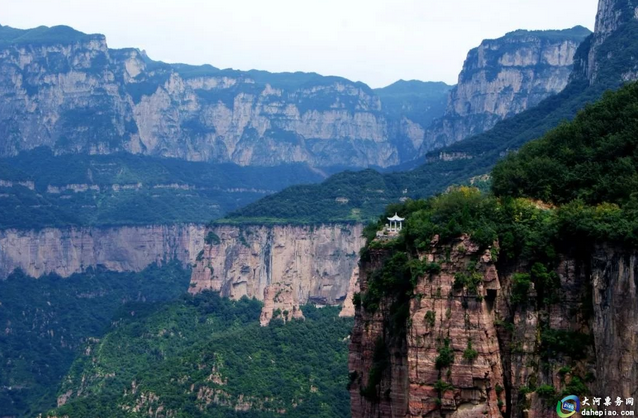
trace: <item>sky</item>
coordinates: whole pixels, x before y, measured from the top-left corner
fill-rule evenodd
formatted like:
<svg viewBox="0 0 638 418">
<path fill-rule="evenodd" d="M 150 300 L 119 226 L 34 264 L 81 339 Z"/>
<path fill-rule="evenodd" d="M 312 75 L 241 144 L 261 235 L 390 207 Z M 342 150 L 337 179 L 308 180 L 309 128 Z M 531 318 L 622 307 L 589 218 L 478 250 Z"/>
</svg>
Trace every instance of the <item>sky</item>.
<svg viewBox="0 0 638 418">
<path fill-rule="evenodd" d="M 110 48 L 133 47 L 145 50 L 152 59 L 173 63 L 210 64 L 220 68 L 257 69 L 276 72 L 291 71 L 316 72 L 325 75 L 336 75 L 363 82 L 375 88 L 386 86 L 400 79 L 408 80 L 439 81 L 455 84 L 468 51 L 485 39 L 497 38 L 515 29 L 559 29 L 582 25 L 593 31 L 598 0 L 242 0 L 0 0 L 0 24 L 21 28 L 64 24 L 85 32 L 105 34 Z"/>
</svg>

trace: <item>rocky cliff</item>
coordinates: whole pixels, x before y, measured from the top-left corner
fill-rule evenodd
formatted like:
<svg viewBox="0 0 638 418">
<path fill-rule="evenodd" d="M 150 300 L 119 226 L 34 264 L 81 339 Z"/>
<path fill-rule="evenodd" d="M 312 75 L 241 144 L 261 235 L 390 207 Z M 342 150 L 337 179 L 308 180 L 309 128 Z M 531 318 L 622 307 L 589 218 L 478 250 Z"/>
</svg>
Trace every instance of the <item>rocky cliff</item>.
<svg viewBox="0 0 638 418">
<path fill-rule="evenodd" d="M 433 123 L 428 131 L 424 145 L 430 148 L 425 151 L 444 146 L 490 129 L 498 122 L 533 107 L 549 96 L 563 90 L 568 83 L 574 62 L 574 55 L 581 42 L 592 33 L 584 27 L 576 27 L 568 30 L 556 31 L 527 31 L 521 30 L 509 33 L 502 38 L 483 41 L 480 46 L 469 52 L 457 85 L 450 93 L 447 108 L 444 116 Z"/>
<path fill-rule="evenodd" d="M 608 246 L 597 246 L 589 256 L 563 254 L 555 271 L 561 288 L 545 310 L 532 309 L 544 290 L 532 288 L 525 299 L 516 304 L 512 303 L 520 278 L 517 273 L 531 269 L 524 264 L 509 265 L 497 262 L 498 246 L 483 252 L 465 236 L 448 245 L 441 245 L 434 239 L 430 249 L 419 254 L 422 261 L 439 264 L 440 269 L 418 277 L 411 295 L 403 301 L 396 298 L 383 299 L 375 311 L 358 306 L 349 359 L 353 418 L 374 417 L 462 417 L 497 416 L 554 417 L 556 400 L 568 395 L 636 398 L 638 336 L 638 271 L 635 252 Z M 388 262 L 388 251 L 382 249 L 372 251 L 361 272 L 362 296 L 368 291 L 371 276 Z M 460 278 L 467 274 L 475 280 L 473 290 L 459 286 Z M 611 405 L 608 410 L 621 411 L 628 407 Z"/>
<path fill-rule="evenodd" d="M 601 67 L 605 65 L 603 61 L 612 61 L 616 58 L 621 58 L 623 65 L 625 68 L 637 58 L 636 51 L 626 51 L 612 50 L 604 48 L 605 41 L 614 35 L 618 35 L 621 29 L 626 29 L 629 23 L 635 22 L 638 17 L 638 2 L 631 0 L 600 0 L 597 14 L 595 31 L 588 54 L 586 63 L 582 66 L 591 85 L 596 83 L 600 77 Z M 638 66 L 634 64 L 632 69 L 623 68 L 622 80 L 626 81 L 638 79 Z M 635 39 L 635 26 L 633 32 L 621 33 L 620 35 L 629 37 L 629 41 Z"/>
<path fill-rule="evenodd" d="M 110 228 L 48 228 L 40 230 L 0 230 L 0 280 L 4 279 L 16 269 L 20 269 L 30 276 L 37 278 L 48 273 L 54 273 L 64 277 L 83 272 L 92 267 L 102 266 L 115 272 L 140 271 L 154 263 L 160 264 L 172 260 L 177 260 L 186 265 L 194 264 L 197 253 L 204 246 L 204 235 L 205 227 L 201 225 L 174 225 L 170 226 L 153 225 L 149 226 L 114 227 Z"/>
<path fill-rule="evenodd" d="M 81 34 L 68 27 L 40 28 L 25 31 L 0 26 L 0 155 L 13 155 L 23 150 L 45 145 L 58 152 L 111 153 L 119 151 L 180 158 L 195 161 L 232 162 L 242 165 L 275 165 L 294 162 L 307 162 L 315 166 L 387 166 L 399 164 L 402 158 L 413 158 L 424 141 L 423 126 L 404 117 L 404 112 L 381 100 L 368 86 L 341 78 L 300 73 L 278 74 L 256 71 L 221 70 L 210 66 L 171 65 L 153 61 L 137 49 L 108 49 L 105 36 Z M 438 116 L 446 90 L 432 85 L 434 95 L 439 97 L 433 108 L 425 109 Z"/>
<path fill-rule="evenodd" d="M 590 32 L 580 27 L 562 31 L 533 32 L 517 31 L 496 40 L 488 40 L 470 52 L 456 88 L 448 95 L 449 87 L 441 83 L 399 82 L 384 89 L 371 90 L 368 86 L 341 78 L 301 73 L 272 74 L 268 72 L 223 70 L 210 66 L 172 65 L 153 61 L 142 51 L 134 49 L 109 50 L 104 36 L 83 34 L 67 27 L 39 28 L 25 31 L 0 26 L 0 155 L 8 156 L 40 146 L 50 147 L 57 153 L 111 153 L 122 151 L 138 154 L 173 157 L 194 161 L 231 162 L 243 165 L 278 165 L 283 163 L 306 162 L 314 166 L 387 167 L 415 159 L 428 151 L 486 130 L 499 121 L 533 106 L 544 98 L 561 90 L 569 78 L 575 49 Z M 430 127 L 432 120 L 443 115 L 446 96 L 448 102 L 444 117 Z"/>
<path fill-rule="evenodd" d="M 316 226 L 214 226 L 206 232 L 206 245 L 197 258 L 197 264 L 193 270 L 190 293 L 198 293 L 208 289 L 219 292 L 223 296 L 238 300 L 244 296 L 264 301 L 264 306 L 261 317 L 262 325 L 268 324 L 273 317 L 279 317 L 285 320 L 303 317 L 299 306 L 308 303 L 321 305 L 343 304 L 348 294 L 352 295 L 357 285 L 357 266 L 360 250 L 365 244 L 362 234 L 362 225 L 335 224 Z M 345 305 L 343 315 L 352 314 L 352 306 Z"/>
</svg>

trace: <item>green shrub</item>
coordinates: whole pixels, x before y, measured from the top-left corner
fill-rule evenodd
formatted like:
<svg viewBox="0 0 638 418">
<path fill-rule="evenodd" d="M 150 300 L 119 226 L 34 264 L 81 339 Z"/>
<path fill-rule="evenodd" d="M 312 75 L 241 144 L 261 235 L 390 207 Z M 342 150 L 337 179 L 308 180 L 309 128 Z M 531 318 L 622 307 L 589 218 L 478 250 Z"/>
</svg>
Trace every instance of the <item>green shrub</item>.
<svg viewBox="0 0 638 418">
<path fill-rule="evenodd" d="M 218 245 L 222 242 L 221 241 L 218 235 L 211 231 L 209 231 L 206 236 L 205 239 L 205 243 L 208 245 Z"/>
<path fill-rule="evenodd" d="M 541 398 L 546 399 L 550 399 L 556 395 L 556 391 L 554 387 L 550 385 L 545 384 L 537 388 L 536 392 Z"/>
<path fill-rule="evenodd" d="M 472 341 L 468 340 L 467 348 L 464 350 L 463 357 L 465 360 L 471 363 L 472 362 L 478 357 L 478 352 L 472 348 Z"/>
<path fill-rule="evenodd" d="M 373 364 L 370 370 L 368 380 L 366 387 L 361 389 L 361 395 L 370 400 L 378 400 L 378 386 L 381 382 L 385 371 L 389 365 L 388 352 L 385 343 L 380 336 L 376 341 L 373 356 Z"/>
<path fill-rule="evenodd" d="M 582 396 L 586 395 L 590 393 L 589 388 L 585 384 L 582 378 L 578 376 L 572 376 L 570 382 L 566 385 L 561 394 L 563 396 L 574 395 L 578 396 Z"/>
<path fill-rule="evenodd" d="M 525 274 L 517 273 L 512 276 L 512 287 L 510 299 L 511 303 L 515 305 L 526 304 L 528 295 L 532 282 L 529 274 Z"/>
<path fill-rule="evenodd" d="M 356 309 L 357 309 L 361 308 L 362 304 L 362 297 L 360 292 L 356 292 L 353 296 L 352 301 Z"/>
<path fill-rule="evenodd" d="M 455 386 L 440 379 L 434 384 L 434 389 L 441 394 L 449 390 L 453 390 Z"/>
<path fill-rule="evenodd" d="M 429 325 L 430 328 L 434 327 L 435 323 L 435 316 L 436 316 L 434 311 L 427 311 L 424 317 L 425 322 Z"/>
<path fill-rule="evenodd" d="M 199 262 L 203 260 L 204 254 L 204 250 L 201 250 L 197 255 L 196 257 L 196 261 Z"/>
<path fill-rule="evenodd" d="M 584 359 L 588 350 L 592 344 L 592 336 L 587 334 L 573 331 L 555 330 L 547 328 L 541 332 L 541 355 L 545 358 L 554 358 L 560 355 L 564 355 L 569 357 L 574 360 Z"/>
<path fill-rule="evenodd" d="M 450 341 L 448 337 L 444 341 L 444 345 L 438 349 L 438 355 L 435 360 L 435 365 L 437 369 L 441 369 L 450 366 L 454 361 L 454 355 L 453 350 L 450 346 Z"/>
</svg>

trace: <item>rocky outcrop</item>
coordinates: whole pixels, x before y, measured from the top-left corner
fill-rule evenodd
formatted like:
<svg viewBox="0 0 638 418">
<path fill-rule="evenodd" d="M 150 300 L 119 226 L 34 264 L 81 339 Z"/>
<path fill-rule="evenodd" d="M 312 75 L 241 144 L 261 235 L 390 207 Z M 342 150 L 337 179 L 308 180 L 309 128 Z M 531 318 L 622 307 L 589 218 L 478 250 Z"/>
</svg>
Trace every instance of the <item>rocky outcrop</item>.
<svg viewBox="0 0 638 418">
<path fill-rule="evenodd" d="M 355 307 L 353 301 L 354 295 L 360 292 L 359 264 L 353 269 L 348 288 L 348 292 L 344 301 L 343 302 L 343 306 L 339 316 L 342 317 L 354 317 L 355 313 Z"/>
<path fill-rule="evenodd" d="M 500 285 L 489 251 L 478 255 L 478 249 L 466 237 L 451 249 L 441 246 L 433 246 L 432 250 L 421 256 L 428 263 L 437 262 L 442 266 L 440 273 L 420 279 L 414 289 L 414 294 L 404 306 L 410 313 L 405 325 L 404 336 L 396 325 L 388 326 L 392 313 L 400 310 L 395 300 L 384 300 L 373 313 L 358 308 L 350 349 L 351 393 L 353 417 L 419 417 L 452 416 L 456 417 L 499 416 L 504 398 L 503 392 L 497 393 L 495 388 L 504 386 L 502 364 L 493 313 L 493 300 L 485 300 L 489 292 L 498 292 Z M 482 279 L 477 295 L 469 296 L 454 287 L 456 273 L 467 271 L 470 266 Z M 386 250 L 372 250 L 371 260 L 362 266 L 361 291 L 366 294 L 369 275 L 382 266 L 386 257 Z M 439 352 L 451 350 L 454 361 L 440 364 Z M 462 355 L 468 348 L 475 351 L 476 358 L 464 359 Z M 471 260 L 480 255 L 478 263 Z"/>
<path fill-rule="evenodd" d="M 0 280 L 5 278 L 16 269 L 20 269 L 30 276 L 37 277 L 51 273 L 65 277 L 99 266 L 115 272 L 141 271 L 152 263 L 161 264 L 175 259 L 186 265 L 194 264 L 197 254 L 203 246 L 205 225 L 152 225 L 150 226 L 132 226 L 105 228 L 50 228 L 39 230 L 0 230 Z"/>
<path fill-rule="evenodd" d="M 600 70 L 603 61 L 614 59 L 612 51 L 606 51 L 607 53 L 601 55 L 601 49 L 606 41 L 621 28 L 628 23 L 638 19 L 638 4 L 633 0 L 599 0 L 595 31 L 587 57 L 587 62 L 583 64 L 586 75 L 589 80 L 590 84 L 595 84 L 598 80 Z M 623 81 L 629 81 L 638 79 L 638 74 L 636 64 L 632 70 L 628 71 L 623 74 Z M 625 67 L 631 65 L 636 57 L 632 55 L 628 56 L 627 51 L 623 51 L 621 56 L 617 58 L 622 59 Z M 634 33 L 629 33 L 628 37 L 631 41 Z M 621 44 L 622 47 L 626 46 Z"/>
<path fill-rule="evenodd" d="M 410 297 L 406 299 L 406 315 L 404 323 L 396 319 L 401 307 L 397 298 L 383 298 L 375 311 L 360 303 L 356 313 L 349 360 L 353 418 L 373 417 L 435 417 L 522 416 L 530 418 L 547 418 L 556 416 L 556 400 L 568 395 L 595 397 L 636 398 L 638 373 L 638 265 L 636 251 L 600 244 L 588 254 L 562 254 L 554 272 L 559 288 L 549 293 L 544 289 L 531 287 L 525 298 L 515 303 L 513 297 L 521 273 L 529 272 L 532 267 L 522 262 L 495 262 L 498 246 L 483 252 L 465 236 L 445 246 L 434 240 L 430 250 L 420 253 L 419 258 L 428 263 L 435 263 L 441 268 L 418 278 Z M 388 249 L 371 250 L 370 257 L 361 266 L 361 300 L 365 300 L 372 275 L 388 261 Z M 618 412 L 629 407 L 613 405 L 599 408 Z M 460 285 L 460 277 L 466 277 L 465 285 Z M 470 292 L 468 285 L 473 279 L 474 286 Z"/>
<path fill-rule="evenodd" d="M 568 30 L 558 31 L 518 31 L 512 32 L 499 39 L 483 41 L 479 47 L 470 51 L 460 74 L 458 85 L 451 91 L 445 115 L 440 119 L 434 122 L 428 131 L 424 144 L 430 148 L 425 151 L 444 146 L 490 129 L 498 122 L 533 107 L 547 97 L 563 90 L 568 83 L 574 62 L 574 55 L 580 44 L 592 32 L 582 27 L 576 27 Z"/>
<path fill-rule="evenodd" d="M 237 299 L 245 296 L 265 301 L 261 319 L 262 325 L 267 325 L 274 316 L 285 320 L 303 317 L 299 306 L 308 303 L 327 305 L 343 304 L 348 294 L 353 295 L 356 284 L 356 271 L 360 250 L 363 246 L 362 225 L 332 225 L 308 226 L 279 225 L 275 226 L 214 226 L 206 232 L 206 244 L 197 258 L 197 263 L 193 270 L 190 288 L 191 294 L 209 290 L 220 292 L 222 296 Z"/>
<path fill-rule="evenodd" d="M 592 328 L 595 343 L 596 365 L 596 380 L 593 393 L 603 394 L 607 393 L 624 398 L 638 398 L 638 328 L 638 255 L 635 251 L 609 246 L 600 246 L 595 252 L 591 261 L 591 278 L 593 311 Z"/>
<path fill-rule="evenodd" d="M 299 73 L 278 74 L 256 71 L 245 72 L 219 69 L 209 66 L 170 65 L 150 60 L 144 53 L 135 49 L 112 50 L 107 47 L 106 39 L 100 35 L 85 35 L 63 27 L 22 31 L 4 27 L 6 31 L 24 32 L 21 38 L 0 42 L 0 155 L 7 156 L 40 146 L 50 147 L 58 153 L 80 152 L 98 154 L 124 151 L 139 154 L 181 158 L 193 161 L 232 162 L 241 165 L 278 165 L 283 163 L 306 162 L 314 166 L 383 167 L 399 164 L 402 158 L 414 158 L 424 139 L 423 126 L 404 117 L 402 111 L 381 104 L 379 97 L 368 86 L 341 78 Z M 438 99 L 426 111 L 438 115 L 447 91 L 431 86 Z M 65 37 L 52 36 L 63 30 Z M 39 30 L 46 30 L 41 34 L 32 34 Z"/>
</svg>

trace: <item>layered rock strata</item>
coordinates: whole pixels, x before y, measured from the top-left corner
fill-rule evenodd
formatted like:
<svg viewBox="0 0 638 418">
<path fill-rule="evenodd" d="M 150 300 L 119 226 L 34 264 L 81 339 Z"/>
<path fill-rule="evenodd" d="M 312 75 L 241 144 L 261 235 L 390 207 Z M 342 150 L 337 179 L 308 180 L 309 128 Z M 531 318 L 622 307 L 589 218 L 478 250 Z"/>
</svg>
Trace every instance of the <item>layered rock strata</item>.
<svg viewBox="0 0 638 418">
<path fill-rule="evenodd" d="M 502 264 L 493 260 L 498 247 L 482 252 L 466 236 L 448 245 L 433 244 L 432 249 L 419 255 L 422 260 L 440 264 L 441 270 L 419 278 L 408 301 L 406 322 L 396 322 L 397 298 L 384 298 L 375 311 L 357 307 L 350 351 L 350 386 L 353 418 L 374 417 L 478 417 L 521 416 L 529 418 L 547 418 L 556 416 L 556 400 L 571 394 L 592 397 L 635 398 L 637 394 L 638 366 L 638 276 L 637 254 L 633 251 L 608 245 L 598 246 L 588 255 L 563 254 L 554 272 L 561 287 L 540 304 L 541 290 L 532 287 L 523 302 L 513 303 L 517 273 L 529 272 L 531 267 L 522 262 Z M 387 261 L 389 253 L 383 250 L 372 250 L 370 258 L 361 265 L 361 299 L 365 300 L 371 278 Z M 459 287 L 456 278 L 469 272 L 478 278 L 475 293 Z M 601 408 L 619 413 L 631 407 L 613 405 Z M 396 332 L 404 326 L 405 334 Z"/>
<path fill-rule="evenodd" d="M 261 323 L 266 326 L 274 316 L 286 320 L 303 317 L 299 306 L 308 303 L 319 305 L 337 305 L 346 303 L 345 315 L 348 311 L 346 299 L 354 293 L 359 252 L 365 243 L 362 234 L 362 225 L 333 224 L 335 225 L 305 226 L 282 225 L 270 226 L 214 226 L 206 232 L 206 244 L 199 255 L 192 275 L 190 293 L 196 293 L 207 290 L 220 292 L 222 296 L 238 300 L 244 296 L 264 301 Z"/>
<path fill-rule="evenodd" d="M 196 256 L 204 244 L 205 225 L 164 225 L 99 228 L 86 227 L 60 228 L 48 228 L 40 230 L 0 230 L 0 280 L 5 278 L 18 268 L 33 278 L 52 273 L 65 277 L 76 273 L 81 273 L 90 268 L 102 267 L 115 272 L 132 271 L 141 271 L 152 263 L 160 264 L 173 260 L 181 261 L 185 266 L 195 263 Z"/>
<path fill-rule="evenodd" d="M 432 149 L 442 147 L 488 130 L 498 122 L 535 106 L 544 99 L 563 90 L 569 81 L 574 62 L 574 56 L 580 44 L 592 32 L 582 27 L 576 27 L 565 31 L 515 31 L 497 39 L 483 41 L 480 46 L 469 52 L 459 77 L 457 86 L 451 90 L 445 115 L 429 128 L 424 144 Z"/>
<path fill-rule="evenodd" d="M 150 60 L 144 52 L 134 49 L 110 50 L 103 35 L 86 35 L 63 26 L 22 31 L 30 41 L 0 39 L 0 155 L 9 156 L 41 146 L 50 147 L 57 153 L 78 153 L 104 154 L 123 151 L 138 154 L 181 158 L 192 161 L 231 162 L 241 165 L 275 166 L 284 163 L 306 162 L 314 166 L 385 167 L 401 163 L 401 156 L 413 158 L 424 141 L 423 127 L 404 117 L 400 109 L 385 109 L 377 95 L 368 86 L 341 78 L 300 73 L 274 74 L 258 71 L 221 70 L 210 66 L 171 65 Z M 52 35 L 43 34 L 43 40 L 29 34 L 39 30 L 48 30 Z M 0 26 L 6 32 L 20 30 Z M 438 115 L 441 109 L 431 109 Z M 64 37 L 52 36 L 63 32 Z"/>
</svg>

